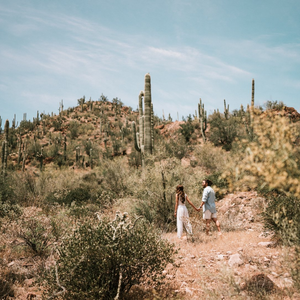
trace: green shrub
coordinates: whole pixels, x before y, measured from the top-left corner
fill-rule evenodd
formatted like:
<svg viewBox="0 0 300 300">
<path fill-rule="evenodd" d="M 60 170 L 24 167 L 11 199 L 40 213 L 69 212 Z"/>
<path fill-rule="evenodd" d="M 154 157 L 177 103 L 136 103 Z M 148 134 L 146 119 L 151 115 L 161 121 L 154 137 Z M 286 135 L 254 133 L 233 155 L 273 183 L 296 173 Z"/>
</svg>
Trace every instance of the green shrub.
<svg viewBox="0 0 300 300">
<path fill-rule="evenodd" d="M 279 110 L 283 110 L 286 105 L 281 101 L 272 101 L 268 100 L 264 105 L 267 111 L 268 110 L 273 110 L 271 109 Z"/>
<path fill-rule="evenodd" d="M 91 194 L 89 189 L 88 187 L 82 188 L 83 187 L 79 187 L 69 191 L 65 197 L 61 197 L 59 201 L 59 203 L 63 203 L 69 205 L 71 205 L 72 202 L 76 202 L 74 203 L 79 204 L 86 202 L 91 199 Z"/>
<path fill-rule="evenodd" d="M 176 141 L 173 139 L 171 139 L 166 142 L 165 143 L 165 150 L 167 157 L 175 157 L 179 159 L 182 159 L 186 154 L 188 150 L 188 148 L 185 142 L 185 140 L 184 138 L 180 138 Z"/>
<path fill-rule="evenodd" d="M 20 206 L 16 204 L 12 204 L 8 201 L 4 202 L 0 201 L 0 218 L 7 217 L 8 217 L 11 219 L 17 218 L 17 217 L 21 215 L 22 211 Z"/>
<path fill-rule="evenodd" d="M 51 226 L 46 227 L 46 225 L 38 219 L 34 217 L 27 219 L 21 219 L 20 224 L 20 230 L 17 236 L 25 241 L 26 245 L 30 247 L 33 252 L 37 255 L 42 256 L 48 253 L 49 248 L 53 241 L 53 236 L 51 233 Z"/>
<path fill-rule="evenodd" d="M 127 192 L 127 186 L 126 181 L 128 176 L 127 169 L 123 168 L 121 159 L 119 160 L 114 160 L 110 162 L 106 162 L 103 164 L 103 168 L 102 175 L 104 179 L 103 185 L 105 189 L 109 190 L 115 194 L 119 197 L 123 197 Z"/>
<path fill-rule="evenodd" d="M 32 157 L 36 157 L 41 151 L 41 146 L 39 142 L 37 141 L 32 140 L 31 142 L 30 140 L 30 142 L 27 147 L 28 147 L 28 154 L 32 156 Z"/>
<path fill-rule="evenodd" d="M 53 126 L 55 131 L 61 131 L 62 129 L 62 120 L 59 118 L 55 119 L 54 118 L 52 125 Z"/>
<path fill-rule="evenodd" d="M 193 133 L 194 133 L 194 124 L 193 126 L 191 115 L 190 117 L 189 115 L 187 120 L 184 124 L 180 124 L 179 134 L 180 133 L 181 133 L 185 139 L 186 143 L 189 143 Z"/>
<path fill-rule="evenodd" d="M 257 189 L 259 190 L 263 188 L 270 191 L 277 190 L 287 195 L 300 198 L 300 176 L 299 153 L 296 146 L 299 135 L 296 125 L 290 122 L 288 118 L 282 117 L 271 111 L 268 111 L 262 114 L 254 115 L 253 120 L 253 131 L 256 138 L 251 142 L 244 140 L 241 141 L 241 148 L 246 150 L 242 151 L 236 164 L 232 166 L 229 165 L 223 175 L 230 183 L 230 189 L 238 189 L 242 190 Z"/>
<path fill-rule="evenodd" d="M 263 215 L 265 227 L 275 232 L 277 239 L 281 240 L 284 244 L 291 245 L 300 245 L 300 202 L 298 198 L 291 196 L 287 196 L 284 194 L 276 192 L 266 194 L 268 198 L 268 204 L 265 211 Z"/>
<path fill-rule="evenodd" d="M 20 130 L 20 132 L 23 132 L 29 130 L 27 131 L 32 131 L 34 128 L 34 124 L 30 121 L 22 120 L 24 121 L 21 121 L 19 126 Z"/>
<path fill-rule="evenodd" d="M 132 149 L 132 150 L 128 157 L 128 162 L 129 166 L 134 167 L 138 169 L 142 164 L 142 160 L 141 153 L 137 151 L 134 149 Z"/>
<path fill-rule="evenodd" d="M 12 180 L 10 176 L 9 176 L 4 179 L 0 178 L 0 202 L 2 202 L 11 201 L 14 196 L 14 191 L 12 188 Z"/>
<path fill-rule="evenodd" d="M 245 133 L 240 129 L 244 129 L 244 125 L 242 125 L 242 119 L 231 115 L 227 120 L 222 114 L 216 112 L 209 116 L 210 131 L 209 132 L 209 140 L 216 146 L 222 146 L 222 148 L 228 151 L 232 149 L 232 144 L 236 138 L 240 137 Z"/>
<path fill-rule="evenodd" d="M 73 202 L 74 204 L 79 205 L 89 201 L 91 198 L 91 193 L 89 187 L 79 187 L 70 190 L 65 194 L 60 195 L 55 192 L 49 193 L 46 197 L 45 199 L 46 203 L 55 204 L 53 203 L 64 204 L 70 206 Z"/>
<path fill-rule="evenodd" d="M 59 288 L 56 284 L 58 279 L 61 286 L 65 288 L 66 292 L 63 296 L 64 299 L 112 299 L 120 294 L 121 297 L 127 293 L 133 285 L 152 283 L 158 283 L 162 277 L 162 272 L 168 263 L 173 263 L 174 246 L 167 241 L 162 239 L 159 233 L 152 228 L 148 223 L 141 219 L 137 220 L 133 223 L 129 220 L 126 214 L 122 215 L 117 214 L 116 218 L 111 222 L 106 219 L 102 220 L 96 225 L 92 225 L 94 222 L 88 222 L 80 226 L 70 237 L 65 239 L 59 249 L 60 256 L 56 264 L 57 268 L 57 276 L 56 276 L 54 267 L 50 273 L 46 273 L 45 277 L 48 282 L 48 294 L 54 294 Z"/>
<path fill-rule="evenodd" d="M 78 133 L 80 125 L 81 124 L 77 121 L 71 121 L 69 125 L 69 136 L 72 140 L 78 137 Z"/>
<path fill-rule="evenodd" d="M 81 135 L 85 135 L 83 134 L 90 135 L 91 135 L 94 130 L 95 129 L 93 124 L 89 123 L 83 123 L 85 124 L 81 124 L 81 126 L 79 128 L 78 133 Z"/>
<path fill-rule="evenodd" d="M 196 159 L 197 163 L 197 165 L 203 167 L 208 173 L 222 172 L 225 170 L 226 166 L 230 159 L 229 153 L 219 147 L 215 147 L 212 143 L 208 142 L 205 142 L 207 143 L 195 147 L 194 155 Z"/>
</svg>

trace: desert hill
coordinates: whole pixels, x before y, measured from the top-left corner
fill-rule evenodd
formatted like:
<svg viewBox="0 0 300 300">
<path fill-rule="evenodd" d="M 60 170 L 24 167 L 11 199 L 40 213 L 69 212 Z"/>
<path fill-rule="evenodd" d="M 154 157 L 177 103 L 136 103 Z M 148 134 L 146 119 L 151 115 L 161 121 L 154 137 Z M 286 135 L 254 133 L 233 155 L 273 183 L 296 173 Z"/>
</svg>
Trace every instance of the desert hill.
<svg viewBox="0 0 300 300">
<path fill-rule="evenodd" d="M 123 227 L 128 214 L 133 223 L 131 229 L 142 219 L 148 222 L 145 230 L 153 226 L 160 234 L 150 236 L 157 239 L 153 245 L 158 246 L 160 238 L 175 246 L 174 262 L 168 264 L 161 270 L 164 278 L 160 285 L 145 280 L 140 284 L 134 284 L 122 298 L 127 299 L 298 299 L 297 278 L 291 270 L 298 270 L 296 248 L 287 245 L 278 233 L 265 227 L 264 213 L 272 201 L 277 199 L 277 190 L 267 199 L 256 190 L 246 186 L 246 191 L 230 191 L 223 176 L 224 172 L 235 168 L 246 154 L 235 144 L 239 138 L 253 143 L 248 133 L 251 128 L 250 112 L 239 111 L 228 115 L 216 112 L 209 116 L 203 133 L 199 116 L 190 116 L 181 121 L 163 120 L 154 116 L 153 120 L 154 146 L 153 154 L 145 157 L 136 150 L 132 124 L 139 124 L 139 112 L 127 107 L 119 100 L 86 101 L 81 97 L 76 108 L 61 109 L 59 115 L 38 115 L 32 122 L 24 120 L 17 128 L 13 123 L 7 133 L 2 132 L 2 173 L 0 184 L 0 222 L 2 233 L 0 241 L 0 294 L 3 299 L 54 299 L 63 299 L 65 284 L 61 268 L 56 274 L 55 266 L 61 267 L 59 249 L 73 234 L 83 223 L 95 228 L 105 220 L 116 220 L 120 214 L 124 218 L 114 230 Z M 217 207 L 223 235 L 218 236 L 212 227 L 211 235 L 206 236 L 201 215 L 188 207 L 193 228 L 193 235 L 178 240 L 176 234 L 176 222 L 174 218 L 175 188 L 180 182 L 195 205 L 200 205 L 202 191 L 200 182 L 207 177 L 212 178 L 217 194 Z M 274 109 L 274 115 L 284 117 L 282 124 L 298 124 L 299 115 L 294 109 L 284 107 L 283 111 Z M 285 149 L 298 148 L 298 140 L 294 138 L 292 146 Z M 298 220 L 290 218 L 283 226 L 287 226 Z M 160 259 L 154 255 L 153 261 L 146 259 L 143 263 L 155 262 Z M 164 254 L 164 248 L 160 245 L 156 250 Z M 148 246 L 140 244 L 131 251 Z M 75 272 L 77 264 L 66 273 Z M 288 154 L 293 158 L 298 152 Z M 3 159 L 7 153 L 7 162 Z"/>
</svg>

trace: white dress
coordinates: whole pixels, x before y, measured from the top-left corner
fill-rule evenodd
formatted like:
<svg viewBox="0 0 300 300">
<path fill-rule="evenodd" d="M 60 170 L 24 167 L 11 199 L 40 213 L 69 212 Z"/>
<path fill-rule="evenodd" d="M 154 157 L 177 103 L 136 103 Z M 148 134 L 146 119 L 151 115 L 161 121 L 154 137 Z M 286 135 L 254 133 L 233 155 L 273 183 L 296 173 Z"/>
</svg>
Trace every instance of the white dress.
<svg viewBox="0 0 300 300">
<path fill-rule="evenodd" d="M 192 234 L 192 228 L 191 224 L 189 220 L 189 216 L 187 208 L 184 203 L 182 203 L 179 197 L 177 212 L 177 234 L 178 238 L 181 238 L 183 231 L 183 226 L 184 224 L 186 231 L 189 233 L 187 234 Z M 186 195 L 185 196 L 186 198 Z"/>
</svg>

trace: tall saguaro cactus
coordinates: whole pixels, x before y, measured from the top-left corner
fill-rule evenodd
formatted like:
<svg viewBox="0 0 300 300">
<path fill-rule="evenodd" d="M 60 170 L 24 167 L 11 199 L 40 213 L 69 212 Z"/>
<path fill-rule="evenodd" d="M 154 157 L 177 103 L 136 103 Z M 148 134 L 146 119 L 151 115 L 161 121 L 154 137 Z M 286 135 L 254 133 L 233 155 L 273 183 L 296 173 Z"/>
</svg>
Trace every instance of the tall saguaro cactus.
<svg viewBox="0 0 300 300">
<path fill-rule="evenodd" d="M 245 120 L 246 131 L 248 135 L 248 138 L 252 141 L 254 137 L 253 126 L 253 121 L 254 115 L 253 117 L 254 111 L 254 102 L 255 86 L 255 82 L 253 78 L 252 80 L 252 85 L 251 102 L 251 106 L 247 105 L 247 111 L 246 115 Z"/>
<path fill-rule="evenodd" d="M 198 113 L 199 119 L 201 130 L 202 135 L 204 143 L 206 140 L 206 136 L 205 132 L 207 128 L 207 113 L 205 109 L 204 108 L 204 103 L 202 103 L 201 97 L 200 100 L 198 104 Z"/>
<path fill-rule="evenodd" d="M 135 122 L 132 122 L 132 126 L 134 137 L 136 150 L 140 152 L 144 155 L 152 154 L 153 148 L 153 108 L 151 96 L 151 79 L 150 74 L 147 73 L 145 76 L 145 86 L 144 91 L 141 91 L 139 95 L 139 133 L 136 133 Z M 143 99 L 144 101 L 144 108 L 143 105 Z"/>
<path fill-rule="evenodd" d="M 252 90 L 251 105 L 252 110 L 254 107 L 254 100 L 255 86 L 255 82 L 253 78 L 252 81 Z"/>
<path fill-rule="evenodd" d="M 8 147 L 8 140 L 9 126 L 9 122 L 10 121 L 6 120 L 4 130 L 4 140 L 2 144 L 2 168 L 3 176 L 7 175 L 6 174 L 7 169 L 7 165 Z"/>
</svg>

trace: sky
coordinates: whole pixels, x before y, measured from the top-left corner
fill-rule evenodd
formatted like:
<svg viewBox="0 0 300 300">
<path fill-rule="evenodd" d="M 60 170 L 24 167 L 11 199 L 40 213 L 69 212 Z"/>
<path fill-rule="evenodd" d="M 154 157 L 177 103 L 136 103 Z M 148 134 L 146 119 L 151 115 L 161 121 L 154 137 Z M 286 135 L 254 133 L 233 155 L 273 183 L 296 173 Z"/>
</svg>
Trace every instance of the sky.
<svg viewBox="0 0 300 300">
<path fill-rule="evenodd" d="M 0 113 L 3 129 L 6 118 L 11 122 L 15 114 L 18 122 L 22 121 L 25 112 L 29 121 L 39 113 L 57 113 L 62 99 L 65 108 L 77 106 L 77 99 L 84 97 L 97 101 L 102 94 L 110 100 L 117 97 L 127 106 L 137 109 L 139 92 L 144 89 L 144 77 L 147 72 L 151 74 L 152 100 L 155 114 L 161 117 L 171 115 L 173 120 L 195 114 L 200 97 L 209 115 L 215 108 L 223 112 L 224 98 L 231 111 L 251 103 L 251 81 L 255 78 L 255 105 L 262 105 L 267 101 L 280 101 L 300 111 L 300 0 L 213 0 L 84 0 L 18 0 L 8 1 L 0 0 Z"/>
</svg>

